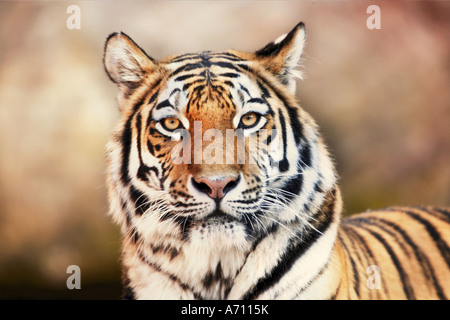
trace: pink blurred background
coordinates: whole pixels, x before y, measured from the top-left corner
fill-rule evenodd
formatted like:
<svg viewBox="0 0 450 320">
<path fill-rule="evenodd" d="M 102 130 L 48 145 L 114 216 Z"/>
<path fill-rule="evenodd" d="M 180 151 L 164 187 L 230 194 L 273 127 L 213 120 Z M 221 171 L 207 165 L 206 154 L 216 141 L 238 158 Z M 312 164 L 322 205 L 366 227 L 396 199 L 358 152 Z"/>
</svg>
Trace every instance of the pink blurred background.
<svg viewBox="0 0 450 320">
<path fill-rule="evenodd" d="M 76 298 L 91 299 L 120 297 L 120 233 L 107 216 L 104 168 L 105 144 L 119 115 L 115 99 L 117 90 L 104 73 L 102 62 L 103 44 L 109 33 L 123 30 L 153 57 L 159 60 L 167 55 L 206 50 L 237 49 L 247 51 L 256 50 L 290 30 L 300 21 L 306 22 L 307 44 L 302 65 L 305 79 L 298 82 L 298 98 L 301 104 L 317 121 L 333 154 L 341 178 L 346 214 L 395 205 L 450 206 L 450 2 L 403 1 L 339 2 L 261 1 L 101 1 L 75 2 L 81 9 L 81 30 L 68 30 L 66 8 L 73 2 L 1 1 L 0 6 L 0 298 Z M 66 289 L 67 267 L 73 264 L 81 267 L 81 290 Z M 366 8 L 373 3 L 381 8 L 381 30 L 368 30 Z"/>
</svg>

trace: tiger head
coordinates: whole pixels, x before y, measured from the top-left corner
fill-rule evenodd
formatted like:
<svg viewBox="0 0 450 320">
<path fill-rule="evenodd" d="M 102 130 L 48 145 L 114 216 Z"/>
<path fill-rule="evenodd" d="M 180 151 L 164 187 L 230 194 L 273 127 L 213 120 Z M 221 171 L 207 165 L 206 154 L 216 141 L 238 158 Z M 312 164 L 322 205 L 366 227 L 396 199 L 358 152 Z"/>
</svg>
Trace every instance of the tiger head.
<svg viewBox="0 0 450 320">
<path fill-rule="evenodd" d="M 142 238 L 149 243 L 190 243 L 200 247 L 217 245 L 223 248 L 246 248 L 273 228 L 297 226 L 303 228 L 313 227 L 316 212 L 335 182 L 334 168 L 322 144 L 315 123 L 305 111 L 300 108 L 295 98 L 295 77 L 301 77 L 298 67 L 305 42 L 305 27 L 300 23 L 289 33 L 253 53 L 230 50 L 222 52 L 204 52 L 174 56 L 158 61 L 150 57 L 125 33 L 115 33 L 109 36 L 105 45 L 104 66 L 110 78 L 119 88 L 118 102 L 121 112 L 121 119 L 108 145 L 107 177 L 111 214 L 130 238 Z"/>
</svg>

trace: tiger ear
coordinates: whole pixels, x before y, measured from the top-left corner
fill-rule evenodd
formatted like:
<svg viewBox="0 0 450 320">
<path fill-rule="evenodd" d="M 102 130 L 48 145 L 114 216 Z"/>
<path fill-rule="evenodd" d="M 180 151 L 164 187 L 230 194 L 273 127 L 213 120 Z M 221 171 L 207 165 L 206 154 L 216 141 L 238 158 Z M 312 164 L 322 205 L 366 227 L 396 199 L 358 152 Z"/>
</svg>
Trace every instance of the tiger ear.
<svg viewBox="0 0 450 320">
<path fill-rule="evenodd" d="M 151 58 L 128 36 L 122 32 L 120 33 L 112 33 L 107 39 L 105 45 L 103 62 L 106 71 L 111 80 L 119 86 L 124 96 L 128 95 L 134 89 L 140 85 L 141 83 L 148 75 L 156 70 L 157 64 L 155 60 Z"/>
<path fill-rule="evenodd" d="M 255 52 L 256 58 L 258 60 L 262 63 L 265 68 L 278 77 L 281 82 L 293 93 L 295 93 L 296 84 L 295 83 L 295 78 L 302 78 L 301 72 L 295 69 L 298 67 L 305 43 L 306 35 L 305 28 L 303 22 L 301 22 L 290 32 L 280 37 L 276 40 L 268 44 L 263 48 Z"/>
</svg>

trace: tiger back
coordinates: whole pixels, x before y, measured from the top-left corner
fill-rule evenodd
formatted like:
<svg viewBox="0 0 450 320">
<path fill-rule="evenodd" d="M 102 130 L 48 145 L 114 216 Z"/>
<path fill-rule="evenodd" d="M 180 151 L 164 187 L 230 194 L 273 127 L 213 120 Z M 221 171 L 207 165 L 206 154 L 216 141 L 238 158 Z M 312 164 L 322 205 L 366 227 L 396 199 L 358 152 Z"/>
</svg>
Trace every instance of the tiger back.
<svg viewBox="0 0 450 320">
<path fill-rule="evenodd" d="M 158 61 L 150 57 L 125 33 L 113 33 L 106 41 L 104 59 L 106 72 L 119 89 L 118 100 L 121 117 L 107 146 L 107 185 L 111 216 L 121 228 L 123 236 L 122 259 L 124 299 L 447 299 L 450 295 L 450 215 L 448 209 L 428 208 L 394 208 L 357 215 L 341 220 L 342 202 L 335 169 L 315 122 L 299 105 L 295 97 L 295 80 L 302 75 L 297 69 L 305 43 L 305 27 L 301 22 L 292 31 L 253 53 L 230 50 L 222 52 L 204 52 L 174 56 Z"/>
</svg>

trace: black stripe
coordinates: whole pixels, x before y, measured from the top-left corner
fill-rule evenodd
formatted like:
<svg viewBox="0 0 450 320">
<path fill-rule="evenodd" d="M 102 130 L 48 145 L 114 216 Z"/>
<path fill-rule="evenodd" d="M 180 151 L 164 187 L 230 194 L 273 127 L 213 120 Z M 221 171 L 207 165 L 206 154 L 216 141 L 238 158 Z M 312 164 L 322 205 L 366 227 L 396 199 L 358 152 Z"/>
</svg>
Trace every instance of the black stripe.
<svg viewBox="0 0 450 320">
<path fill-rule="evenodd" d="M 441 208 L 429 207 L 420 207 L 420 206 L 415 208 L 425 212 L 426 213 L 447 223 L 450 224 L 450 212 L 445 210 Z"/>
<path fill-rule="evenodd" d="M 178 215 L 183 215 L 191 213 L 198 213 L 198 206 L 197 208 L 191 209 L 186 209 L 174 211 L 171 213 Z M 175 221 L 181 226 L 183 227 L 182 230 L 182 232 L 187 233 L 186 229 L 182 226 L 186 223 L 187 226 L 190 227 L 190 224 L 187 224 L 189 219 L 185 218 L 184 219 L 180 218 Z"/>
<path fill-rule="evenodd" d="M 261 91 L 261 95 L 262 99 L 266 105 L 267 105 L 269 109 L 268 113 L 272 116 L 274 116 L 274 112 L 271 106 L 267 101 L 268 100 L 266 99 L 271 97 L 269 90 L 266 88 L 264 86 L 261 82 L 262 81 L 257 81 L 258 87 L 259 87 Z"/>
<path fill-rule="evenodd" d="M 288 105 L 287 111 L 288 109 L 289 118 L 291 126 L 295 141 L 297 145 L 299 144 L 303 135 L 302 128 L 302 126 L 298 118 L 298 112 L 297 108 L 292 107 Z"/>
<path fill-rule="evenodd" d="M 402 250 L 408 257 L 409 258 L 410 257 L 410 253 L 405 246 L 405 245 L 398 237 L 395 233 L 376 223 L 372 222 L 372 217 L 368 218 L 364 218 L 356 217 L 355 218 L 351 218 L 352 222 L 355 223 L 361 228 L 365 230 L 366 228 L 362 225 L 366 224 L 380 228 L 382 231 L 388 234 L 394 238 L 395 243 L 396 243 L 400 246 Z M 385 287 L 384 278 L 380 278 L 383 280 L 383 285 L 385 289 Z M 370 289 L 370 293 L 374 292 Z M 379 293 L 377 289 L 376 291 L 378 293 Z M 348 233 L 349 235 L 352 233 Z M 374 264 L 378 265 L 377 263 Z"/>
<path fill-rule="evenodd" d="M 207 68 L 198 75 L 199 77 L 204 79 L 205 80 L 207 85 L 211 85 L 212 81 L 216 79 L 218 77 L 213 73 L 211 72 L 209 68 Z M 208 67 L 210 66 L 209 64 Z"/>
<path fill-rule="evenodd" d="M 140 243 L 141 238 L 139 234 L 139 233 L 135 227 L 131 227 L 130 229 L 129 227 L 130 236 L 130 240 L 131 238 L 132 243 L 137 244 L 139 241 Z"/>
<path fill-rule="evenodd" d="M 145 98 L 144 96 L 133 108 L 133 113 L 128 119 L 125 125 L 124 132 L 123 130 L 121 139 L 122 147 L 122 152 L 121 175 L 121 180 L 125 185 L 131 180 L 128 169 L 129 165 L 129 161 L 130 153 L 132 142 L 132 121 L 134 116 L 139 109 L 139 108 L 144 102 Z"/>
<path fill-rule="evenodd" d="M 120 199 L 121 207 L 123 212 L 125 213 L 126 217 L 126 226 L 129 227 L 131 226 L 131 215 L 127 207 L 127 202 L 121 198 Z"/>
<path fill-rule="evenodd" d="M 199 57 L 198 53 L 187 53 L 185 54 L 179 55 L 173 58 L 170 62 L 171 63 L 181 62 L 186 60 L 193 59 L 199 59 Z"/>
<path fill-rule="evenodd" d="M 189 89 L 192 85 L 200 84 L 201 85 L 203 84 L 202 88 L 204 87 L 205 81 L 204 79 L 198 79 L 191 82 L 187 83 L 184 84 L 182 89 L 184 90 L 182 91 L 185 91 Z"/>
<path fill-rule="evenodd" d="M 182 240 L 186 240 L 188 237 L 188 235 L 193 224 L 193 218 L 190 216 L 182 216 L 178 214 L 170 213 L 166 213 L 162 215 L 161 215 L 159 219 L 161 221 L 165 221 L 170 220 L 176 224 L 177 224 L 180 229 L 181 234 L 182 236 Z M 192 211 L 193 212 L 198 211 L 197 209 L 194 209 L 190 210 L 185 210 L 182 212 L 188 212 Z"/>
<path fill-rule="evenodd" d="M 269 90 L 263 85 L 261 81 L 257 81 L 258 86 L 262 92 L 262 98 L 265 99 L 270 98 L 271 96 Z"/>
<path fill-rule="evenodd" d="M 131 142 L 132 136 L 131 125 L 132 117 L 130 117 L 127 121 L 121 138 L 122 148 L 122 152 L 121 175 L 121 181 L 125 184 L 126 184 L 130 181 L 129 172 L 128 174 L 129 159 L 131 147 Z"/>
<path fill-rule="evenodd" d="M 359 274 L 351 252 L 345 244 L 344 240 L 342 238 L 340 234 L 338 237 L 340 241 L 343 246 L 345 251 L 349 253 L 347 256 L 351 263 L 353 276 L 354 276 L 353 287 L 356 294 L 359 299 L 360 295 L 359 288 L 360 283 Z"/>
<path fill-rule="evenodd" d="M 297 195 L 299 195 L 302 189 L 304 180 L 303 173 L 301 158 L 299 158 L 297 162 L 297 166 L 296 169 L 298 173 L 294 175 L 291 179 L 289 179 L 281 189 L 287 191 L 283 196 L 288 200 L 290 201 Z"/>
<path fill-rule="evenodd" d="M 135 210 L 136 215 L 140 216 L 147 212 L 149 210 L 151 202 L 147 196 L 139 190 L 137 189 L 132 185 L 130 187 L 130 194 L 131 200 L 132 200 L 135 207 L 136 211 Z"/>
<path fill-rule="evenodd" d="M 151 108 L 151 110 L 147 118 L 146 124 L 146 128 L 150 128 L 151 124 L 151 123 L 153 120 L 153 116 L 154 108 Z M 150 99 L 148 104 L 150 104 L 154 102 L 157 98 L 159 93 L 158 91 L 154 93 Z"/>
<path fill-rule="evenodd" d="M 137 176 L 140 180 L 144 181 L 148 181 L 148 179 L 147 175 L 150 171 L 154 171 L 155 172 L 157 177 L 159 176 L 159 171 L 155 166 L 149 167 L 145 165 L 142 157 L 141 140 L 141 114 L 139 113 L 136 118 L 137 141 L 138 156 L 139 156 L 140 165 L 137 172 Z M 152 155 L 154 155 L 153 148 L 150 142 L 148 142 L 148 146 L 151 146 L 151 151 Z"/>
<path fill-rule="evenodd" d="M 144 95 L 142 99 L 139 103 L 135 105 L 134 109 L 134 113 L 136 113 L 141 105 L 143 105 L 146 98 L 147 98 L 148 94 L 148 93 Z M 151 104 L 156 98 L 158 96 L 159 90 L 155 90 L 157 91 L 152 95 L 147 104 Z M 155 83 L 151 85 L 152 90 L 153 89 L 155 88 L 161 83 L 162 79 L 163 78 L 158 78 Z"/>
<path fill-rule="evenodd" d="M 431 208 L 431 210 L 434 210 L 439 212 L 443 214 L 449 219 L 450 219 L 450 210 L 445 209 L 441 208 Z"/>
<path fill-rule="evenodd" d="M 363 259 L 362 259 L 360 250 L 356 247 L 357 244 L 353 234 L 349 232 L 345 232 L 345 234 L 349 240 L 352 250 L 356 254 L 359 264 L 359 265 L 363 267 L 364 265 Z M 366 260 L 367 262 L 367 257 L 368 256 L 364 257 Z M 360 246 L 359 248 L 360 249 Z"/>
<path fill-rule="evenodd" d="M 174 108 L 173 107 L 169 101 L 168 99 L 165 100 L 156 105 L 155 109 L 158 110 L 165 107 L 170 107 Z"/>
<path fill-rule="evenodd" d="M 370 256 L 368 257 L 366 256 L 367 263 L 368 267 L 371 264 L 379 265 L 373 253 L 365 239 L 355 230 L 352 228 L 358 228 L 357 226 L 350 224 L 348 220 L 343 220 L 344 224 L 341 225 L 345 228 L 346 228 L 345 232 L 353 234 L 354 237 L 357 238 L 357 243 L 363 246 L 364 248 L 363 252 L 368 254 Z M 372 259 L 373 263 L 369 262 L 369 258 Z"/>
<path fill-rule="evenodd" d="M 153 145 L 150 140 L 147 140 L 147 147 L 150 153 L 154 156 L 155 156 L 155 153 Z"/>
<path fill-rule="evenodd" d="M 228 293 L 231 288 L 232 280 L 232 279 L 228 277 L 224 277 L 224 275 L 222 270 L 221 263 L 219 262 L 215 269 L 215 272 L 211 271 L 206 274 L 202 280 L 203 287 L 207 289 L 211 289 L 212 287 L 217 290 L 218 289 L 227 293 Z"/>
<path fill-rule="evenodd" d="M 218 61 L 220 62 L 215 62 L 211 63 L 215 66 L 218 66 L 222 68 L 232 69 L 233 70 L 238 72 L 240 71 L 239 67 L 243 67 L 243 65 L 234 64 L 229 62 L 228 62 Z"/>
<path fill-rule="evenodd" d="M 179 202 L 171 202 L 171 206 L 172 205 L 177 208 L 181 207 L 188 208 L 195 206 L 197 206 L 203 204 L 202 202 L 192 203 L 186 204 L 188 203 L 181 202 L 177 201 Z M 192 196 L 187 196 L 190 197 Z"/>
<path fill-rule="evenodd" d="M 170 258 L 168 259 L 172 260 L 180 254 L 180 250 L 177 249 L 169 244 L 167 245 L 161 244 L 156 246 L 151 244 L 150 244 L 153 254 L 161 254 L 170 256 Z"/>
<path fill-rule="evenodd" d="M 136 300 L 136 297 L 134 293 L 133 287 L 131 286 L 131 282 L 129 278 L 125 272 L 124 272 L 122 276 L 122 299 L 125 300 Z"/>
<path fill-rule="evenodd" d="M 158 97 L 159 91 L 156 91 L 151 97 L 149 100 L 148 104 L 149 104 L 153 103 L 156 99 Z"/>
<path fill-rule="evenodd" d="M 281 189 L 286 191 L 286 193 L 282 195 L 286 200 L 291 201 L 292 201 L 295 196 L 299 195 L 302 189 L 303 183 L 303 174 L 301 173 L 297 173 L 293 178 L 289 179 L 286 183 Z"/>
<path fill-rule="evenodd" d="M 378 227 L 379 228 L 384 232 L 388 234 L 394 238 L 395 243 L 396 243 L 400 246 L 402 250 L 408 257 L 409 258 L 410 257 L 410 253 L 405 246 L 405 244 L 398 237 L 398 235 L 385 227 L 374 221 L 377 218 L 371 217 L 366 218 L 358 217 L 354 217 L 356 218 L 352 218 L 352 221 L 359 224 L 367 224 Z"/>
<path fill-rule="evenodd" d="M 251 96 L 251 95 L 249 91 L 246 87 L 241 84 L 240 85 L 240 89 L 246 93 L 250 98 Z"/>
<path fill-rule="evenodd" d="M 277 137 L 277 131 L 275 130 L 271 132 L 275 133 L 274 134 L 273 136 L 270 134 L 268 135 L 266 139 L 262 141 L 262 145 L 266 145 L 267 146 L 271 143 L 273 139 Z M 261 139 L 260 133 L 258 130 L 257 135 L 258 139 Z M 262 149 L 262 153 L 263 151 L 265 155 L 268 152 L 264 149 Z"/>
<path fill-rule="evenodd" d="M 432 266 L 429 260 L 426 255 L 412 240 L 405 231 L 399 226 L 392 222 L 388 221 L 384 219 L 374 217 L 370 219 L 383 224 L 384 224 L 392 228 L 401 235 L 406 242 L 413 250 L 417 260 L 419 263 L 424 273 L 427 278 L 432 278 L 433 284 L 440 299 L 447 300 L 447 299 L 437 279 Z M 381 228 L 377 223 L 376 225 Z"/>
<path fill-rule="evenodd" d="M 258 98 L 252 98 L 248 100 L 247 103 L 252 103 L 267 104 L 267 103 L 264 99 Z"/>
<path fill-rule="evenodd" d="M 302 164 L 308 167 L 311 167 L 312 162 L 311 159 L 311 148 L 309 144 L 306 144 L 301 147 L 300 156 L 300 160 Z"/>
<path fill-rule="evenodd" d="M 374 231 L 369 228 L 360 226 L 365 230 L 371 234 L 374 237 L 382 244 L 389 255 L 391 259 L 395 266 L 401 280 L 404 292 L 408 300 L 415 300 L 415 296 L 407 275 L 402 265 L 398 259 L 397 256 L 391 247 L 383 237 L 378 233 Z"/>
<path fill-rule="evenodd" d="M 340 290 L 341 286 L 341 280 L 342 282 L 341 278 L 340 280 L 337 287 L 334 292 L 330 297 L 329 300 L 336 300 L 336 298 Z"/>
<path fill-rule="evenodd" d="M 229 86 L 230 88 L 234 88 L 234 85 L 231 81 L 227 80 L 223 82 L 224 84 Z"/>
<path fill-rule="evenodd" d="M 142 118 L 140 113 L 138 113 L 136 119 L 136 127 L 137 135 L 136 139 L 137 143 L 137 150 L 139 159 L 141 166 L 143 163 L 143 161 L 141 151 L 141 128 L 142 128 L 141 124 Z"/>
<path fill-rule="evenodd" d="M 256 199 L 249 199 L 243 200 L 239 199 L 235 200 L 231 200 L 230 202 L 243 204 L 253 204 L 258 202 L 258 198 L 254 198 Z"/>
<path fill-rule="evenodd" d="M 182 72 L 196 70 L 194 69 L 204 68 L 204 65 L 201 64 L 200 61 L 199 62 L 186 64 L 178 68 L 169 75 L 168 78 L 172 77 Z"/>
<path fill-rule="evenodd" d="M 409 216 L 423 225 L 439 250 L 447 265 L 450 269 L 450 249 L 444 241 L 443 241 L 441 236 L 438 230 L 428 221 L 417 214 L 411 211 L 402 209 L 401 211 Z"/>
<path fill-rule="evenodd" d="M 236 73 L 224 73 L 222 74 L 218 74 L 218 76 L 232 78 L 236 78 L 240 77 L 240 74 Z"/>
<path fill-rule="evenodd" d="M 353 224 L 351 224 L 352 219 L 345 219 L 341 225 L 342 227 L 346 229 L 345 232 L 351 234 L 358 240 L 355 242 L 363 247 L 362 253 L 363 252 L 365 258 L 367 263 L 367 267 L 371 265 L 379 265 L 379 264 L 372 251 L 369 246 L 364 237 L 361 236 L 355 228 L 361 228 Z M 389 291 L 387 286 L 383 277 L 381 277 L 382 284 L 384 291 L 385 291 L 387 295 Z M 379 290 L 376 290 L 377 294 L 378 296 L 379 294 Z M 369 261 L 372 260 L 372 262 Z"/>
<path fill-rule="evenodd" d="M 178 92 L 180 92 L 182 91 L 178 88 L 174 88 L 176 89 L 173 89 L 171 93 L 169 95 L 169 100 L 172 96 L 173 95 Z"/>
<path fill-rule="evenodd" d="M 283 151 L 283 158 L 280 162 L 279 164 L 279 168 L 280 172 L 285 172 L 289 170 L 289 163 L 287 159 L 287 146 L 286 127 L 285 120 L 281 110 L 279 110 L 279 114 L 280 124 L 282 131 Z"/>
<path fill-rule="evenodd" d="M 201 92 L 203 88 L 203 86 L 198 86 L 193 89 L 192 88 L 191 94 L 190 92 L 191 97 L 187 105 L 185 113 L 188 114 L 190 109 L 191 105 L 193 106 L 197 105 L 197 110 L 199 107 L 199 102 L 201 98 L 202 95 Z"/>
<path fill-rule="evenodd" d="M 348 253 L 350 254 L 357 257 L 359 267 L 363 270 L 368 268 L 367 267 L 372 264 L 369 263 L 369 258 L 364 250 L 360 249 L 362 248 L 360 244 L 358 242 L 355 237 L 355 234 L 353 230 L 348 229 L 347 231 L 352 231 L 350 232 L 344 232 L 349 241 L 352 251 Z M 372 299 L 372 296 L 373 290 L 369 290 L 369 299 Z M 379 298 L 379 290 L 376 290 Z"/>
<path fill-rule="evenodd" d="M 222 58 L 226 59 L 230 61 L 242 61 L 242 58 L 238 57 L 238 56 L 228 52 L 216 52 L 214 53 L 210 53 L 211 56 L 216 59 L 218 58 Z"/>
<path fill-rule="evenodd" d="M 334 220 L 333 214 L 326 219 L 316 228 L 319 232 L 314 230 L 306 235 L 301 233 L 302 240 L 293 240 L 296 238 L 291 238 L 292 242 L 290 243 L 281 257 L 277 265 L 273 267 L 271 271 L 264 277 L 260 279 L 253 289 L 246 293 L 243 299 L 254 299 L 274 285 L 287 273 L 289 272 L 297 260 L 302 257 L 305 252 L 325 233 Z M 296 236 L 300 236 L 298 233 Z"/>
<path fill-rule="evenodd" d="M 188 74 L 180 76 L 179 76 L 173 80 L 177 82 L 186 80 L 197 76 L 196 74 Z"/>
<path fill-rule="evenodd" d="M 254 73 L 258 77 L 262 84 L 258 83 L 259 87 L 263 90 L 263 94 L 270 96 L 268 89 L 264 88 L 263 84 L 270 88 L 274 92 L 278 99 L 280 99 L 286 108 L 288 112 L 291 126 L 296 144 L 299 144 L 303 135 L 303 128 L 298 118 L 298 110 L 297 106 L 291 106 L 288 102 L 287 98 L 273 86 L 269 81 L 249 67 L 247 67 L 248 71 Z"/>
<path fill-rule="evenodd" d="M 149 181 L 148 176 L 150 172 L 151 171 L 155 172 L 156 176 L 159 177 L 159 169 L 154 166 L 149 167 L 143 164 L 139 167 L 139 168 L 137 172 L 137 178 L 143 181 Z"/>
</svg>

